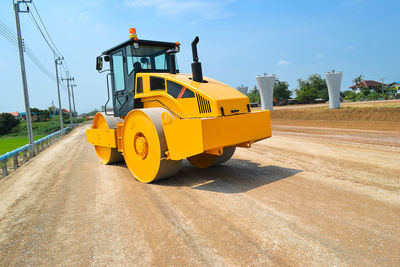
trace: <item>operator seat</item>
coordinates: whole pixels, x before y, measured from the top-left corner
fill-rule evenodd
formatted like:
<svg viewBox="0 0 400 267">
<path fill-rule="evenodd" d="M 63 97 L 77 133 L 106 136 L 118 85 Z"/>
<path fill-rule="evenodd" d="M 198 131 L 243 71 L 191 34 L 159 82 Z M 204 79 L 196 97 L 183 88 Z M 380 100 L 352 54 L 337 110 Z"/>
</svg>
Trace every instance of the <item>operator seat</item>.
<svg viewBox="0 0 400 267">
<path fill-rule="evenodd" d="M 135 62 L 133 65 L 135 72 L 137 72 L 141 70 L 142 68 L 141 67 L 141 63 L 139 62 Z"/>
</svg>

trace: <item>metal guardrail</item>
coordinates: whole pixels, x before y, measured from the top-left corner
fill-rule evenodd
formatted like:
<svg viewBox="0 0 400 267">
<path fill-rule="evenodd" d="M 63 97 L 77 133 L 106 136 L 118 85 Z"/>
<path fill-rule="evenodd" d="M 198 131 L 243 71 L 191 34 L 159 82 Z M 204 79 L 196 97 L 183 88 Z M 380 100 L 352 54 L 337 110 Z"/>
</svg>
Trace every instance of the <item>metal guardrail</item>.
<svg viewBox="0 0 400 267">
<path fill-rule="evenodd" d="M 38 154 L 43 150 L 56 141 L 63 135 L 62 131 L 60 130 L 35 141 L 31 149 L 31 145 L 28 144 L 14 150 L 6 153 L 0 156 L 0 161 L 2 169 L 2 176 L 4 177 L 8 175 L 7 163 L 9 159 L 13 158 L 13 170 L 17 169 L 20 165 L 19 166 L 18 158 L 21 153 L 23 158 L 22 163 L 24 163 L 34 156 Z M 68 126 L 70 127 L 64 128 L 64 134 L 68 130 L 72 128 L 72 126 Z"/>
</svg>

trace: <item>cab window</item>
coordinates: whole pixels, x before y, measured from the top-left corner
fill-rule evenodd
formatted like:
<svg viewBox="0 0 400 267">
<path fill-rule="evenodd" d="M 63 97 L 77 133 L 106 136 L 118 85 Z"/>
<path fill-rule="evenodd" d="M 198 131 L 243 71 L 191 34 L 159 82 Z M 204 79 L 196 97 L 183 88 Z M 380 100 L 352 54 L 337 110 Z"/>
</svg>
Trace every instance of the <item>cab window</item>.
<svg viewBox="0 0 400 267">
<path fill-rule="evenodd" d="M 153 46 L 147 45 L 141 45 L 136 49 L 134 45 L 126 46 L 127 64 L 128 72 L 131 73 L 132 71 L 137 69 L 142 70 L 156 70 L 163 71 L 168 70 L 169 64 L 169 56 L 166 52 L 172 47 Z M 176 67 L 176 71 L 179 72 L 178 67 L 177 60 L 175 56 Z"/>
<path fill-rule="evenodd" d="M 151 76 L 150 79 L 150 90 L 152 91 L 156 91 L 160 90 L 164 91 L 165 89 L 165 79 L 163 78 Z"/>
<path fill-rule="evenodd" d="M 131 50 L 129 46 L 126 47 L 127 62 L 127 66 L 128 74 L 130 75 L 132 72 L 134 68 L 133 69 L 133 64 L 134 64 L 132 55 Z"/>
<path fill-rule="evenodd" d="M 168 80 L 167 83 L 167 92 L 172 96 L 177 99 L 184 98 L 194 98 L 194 93 L 189 89 L 181 85 L 174 82 Z"/>
<path fill-rule="evenodd" d="M 143 93 L 143 84 L 142 77 L 138 77 L 137 80 L 137 88 L 136 92 L 139 93 Z"/>
<path fill-rule="evenodd" d="M 122 51 L 120 51 L 112 55 L 112 68 L 113 72 L 114 90 L 116 91 L 120 91 L 125 89 L 124 73 L 123 62 L 123 55 Z"/>
</svg>

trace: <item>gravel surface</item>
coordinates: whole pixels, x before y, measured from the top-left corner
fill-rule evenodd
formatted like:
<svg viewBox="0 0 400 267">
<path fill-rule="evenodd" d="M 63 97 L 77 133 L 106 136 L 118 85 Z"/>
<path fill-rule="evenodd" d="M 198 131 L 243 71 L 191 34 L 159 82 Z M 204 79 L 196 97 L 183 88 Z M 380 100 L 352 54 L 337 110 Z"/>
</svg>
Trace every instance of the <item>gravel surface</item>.
<svg viewBox="0 0 400 267">
<path fill-rule="evenodd" d="M 257 143 L 250 149 L 238 149 L 232 160 L 221 166 L 208 169 L 195 169 L 185 162 L 177 176 L 151 184 L 143 184 L 134 180 L 124 164 L 105 166 L 100 164 L 92 147 L 85 140 L 85 129 L 88 125 L 79 127 L 0 182 L 0 266 L 41 266 L 50 265 L 73 266 L 89 266 L 172 265 L 178 266 L 203 265 L 221 266 L 232 265 L 250 266 L 281 265 L 301 266 L 366 265 L 400 266 L 400 131 L 330 130 L 324 128 L 274 124 L 273 137 Z"/>
</svg>

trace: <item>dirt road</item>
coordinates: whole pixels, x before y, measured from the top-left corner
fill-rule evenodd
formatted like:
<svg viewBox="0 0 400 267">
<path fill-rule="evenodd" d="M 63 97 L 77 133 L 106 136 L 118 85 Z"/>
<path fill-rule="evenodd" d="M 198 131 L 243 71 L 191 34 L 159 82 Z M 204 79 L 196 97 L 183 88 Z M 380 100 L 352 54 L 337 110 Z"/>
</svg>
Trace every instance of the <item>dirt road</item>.
<svg viewBox="0 0 400 267">
<path fill-rule="evenodd" d="M 104 166 L 99 163 L 92 148 L 85 139 L 83 126 L 77 129 L 7 177 L 0 180 L 0 266 L 28 266 L 51 265 L 82 266 L 174 265 L 178 266 L 201 265 L 223 266 L 230 265 L 289 265 L 293 266 L 312 265 L 364 265 L 400 265 L 400 150 L 399 146 L 400 132 L 386 132 L 355 130 L 342 133 L 339 129 L 330 134 L 328 130 L 305 127 L 274 125 L 274 137 L 255 144 L 250 150 L 238 149 L 233 159 L 225 165 L 209 169 L 196 169 L 185 163 L 177 176 L 154 184 L 142 184 L 134 180 L 125 165 Z"/>
</svg>

